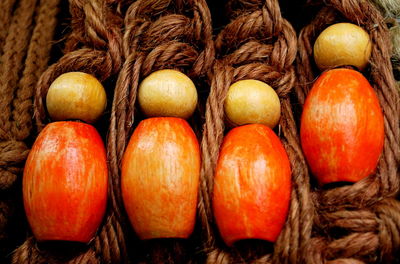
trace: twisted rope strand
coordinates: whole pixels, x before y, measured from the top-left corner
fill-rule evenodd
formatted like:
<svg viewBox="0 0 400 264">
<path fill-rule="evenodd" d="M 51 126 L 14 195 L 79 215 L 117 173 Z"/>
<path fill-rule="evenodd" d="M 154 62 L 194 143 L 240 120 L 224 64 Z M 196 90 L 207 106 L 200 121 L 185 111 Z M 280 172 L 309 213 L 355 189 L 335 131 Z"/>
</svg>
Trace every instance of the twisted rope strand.
<svg viewBox="0 0 400 264">
<path fill-rule="evenodd" d="M 16 2 L 16 0 L 5 0 L 0 2 L 0 10 L 3 10 L 0 14 L 0 58 L 4 52 L 3 48 L 6 36 L 7 36 L 9 27 L 14 9 L 15 8 L 13 8 Z"/>
<path fill-rule="evenodd" d="M 58 10 L 59 0 L 42 0 L 37 10 L 36 25 L 33 31 L 27 54 L 25 66 L 22 77 L 19 82 L 17 91 L 14 98 L 13 103 L 12 119 L 14 120 L 11 130 L 16 139 L 22 140 L 28 137 L 31 131 L 32 125 L 32 99 L 34 92 L 34 88 L 41 74 L 45 69 L 48 63 L 51 46 L 51 42 L 57 22 L 56 17 Z"/>
<path fill-rule="evenodd" d="M 54 20 L 57 10 L 53 4 L 54 10 L 49 13 L 48 10 L 41 10 L 44 4 L 34 0 L 14 1 L 7 0 L 1 2 L 0 7 L 2 11 L 0 17 L 0 78 L 0 108 L 2 112 L 0 119 L 0 190 L 8 190 L 13 186 L 22 171 L 21 166 L 25 160 L 29 151 L 24 141 L 29 135 L 31 128 L 31 101 L 33 90 L 33 77 L 41 74 L 43 67 L 36 67 L 47 63 L 49 52 L 50 43 L 55 26 Z M 9 192 L 3 194 L 0 204 L 0 238 L 4 244 L 15 232 L 9 224 L 12 220 L 17 207 L 14 194 Z M 50 20 L 45 23 L 38 18 L 44 15 Z M 37 33 L 43 27 L 47 33 L 41 36 Z M 13 246 L 11 242 L 7 242 L 7 247 L 1 249 L 6 252 L 6 248 Z M 35 55 L 38 48 L 43 50 L 39 51 L 40 56 Z M 36 42 L 41 42 L 41 47 L 36 46 Z M 32 63 L 38 64 L 32 68 Z M 32 30 L 34 37 L 31 36 Z"/>
<path fill-rule="evenodd" d="M 2 113 L 0 117 L 0 138 L 4 140 L 12 139 L 10 133 L 12 122 L 10 121 L 11 117 L 11 105 L 23 65 L 23 60 L 26 55 L 27 48 L 30 38 L 32 27 L 32 19 L 35 11 L 36 1 L 26 0 L 22 0 L 18 6 L 12 19 L 7 37 L 5 40 L 4 48 L 4 52 L 1 59 L 0 72 L 0 112 Z"/>
</svg>

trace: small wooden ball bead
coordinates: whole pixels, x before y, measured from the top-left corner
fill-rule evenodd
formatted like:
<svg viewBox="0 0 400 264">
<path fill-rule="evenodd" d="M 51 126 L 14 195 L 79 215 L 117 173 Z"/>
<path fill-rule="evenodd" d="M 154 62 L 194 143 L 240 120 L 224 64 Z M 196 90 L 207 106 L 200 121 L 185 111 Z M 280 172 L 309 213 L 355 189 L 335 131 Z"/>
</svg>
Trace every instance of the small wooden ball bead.
<svg viewBox="0 0 400 264">
<path fill-rule="evenodd" d="M 163 116 L 172 117 L 177 117 L 187 119 L 192 115 L 196 108 L 198 97 L 196 88 L 191 79 L 184 74 L 178 71 L 169 69 L 165 69 L 154 72 L 145 78 L 140 84 L 138 94 L 138 99 L 141 110 L 146 116 L 151 117 Z"/>
<path fill-rule="evenodd" d="M 46 98 L 46 104 L 48 112 L 52 120 L 55 121 L 77 119 L 90 123 L 94 123 L 102 114 L 106 106 L 107 101 L 106 94 L 104 87 L 96 78 L 89 74 L 81 72 L 70 72 L 60 75 L 50 86 Z"/>
<path fill-rule="evenodd" d="M 361 70 L 363 70 L 367 65 L 371 55 L 371 41 L 367 32 L 362 28 L 356 25 L 348 23 L 339 23 L 330 26 L 323 31 L 318 37 L 314 45 L 314 58 L 317 65 L 320 70 L 323 70 L 339 66 L 350 65 L 354 66 Z"/>
<path fill-rule="evenodd" d="M 236 82 L 230 86 L 224 105 L 225 112 L 228 120 L 235 125 L 241 125 L 255 123 L 263 124 L 268 126 L 271 128 L 275 127 L 279 122 L 281 111 L 279 98 L 274 89 L 265 83 L 257 80 L 242 80 L 237 82 Z"/>
</svg>

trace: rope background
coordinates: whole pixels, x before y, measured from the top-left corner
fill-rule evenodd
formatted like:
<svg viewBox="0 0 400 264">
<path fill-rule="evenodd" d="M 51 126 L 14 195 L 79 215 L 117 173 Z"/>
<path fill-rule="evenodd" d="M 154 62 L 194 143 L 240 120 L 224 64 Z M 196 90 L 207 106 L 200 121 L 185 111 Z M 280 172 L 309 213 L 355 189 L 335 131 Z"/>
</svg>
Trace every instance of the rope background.
<svg viewBox="0 0 400 264">
<path fill-rule="evenodd" d="M 400 158 L 399 93 L 395 85 L 390 61 L 391 49 L 389 32 L 379 11 L 366 1 L 344 0 L 326 0 L 323 7 L 310 24 L 301 31 L 299 37 L 299 52 L 297 58 L 297 73 L 299 81 L 295 89 L 299 103 L 303 105 L 305 98 L 317 76 L 320 74 L 313 60 L 312 50 L 314 41 L 321 31 L 329 25 L 338 22 L 349 21 L 362 27 L 370 34 L 373 46 L 369 69 L 362 74 L 367 77 L 377 93 L 384 114 L 385 136 L 384 150 L 379 162 L 377 173 L 355 184 L 323 190 L 324 189 L 314 189 L 313 196 L 317 211 L 313 229 L 313 237 L 306 247 L 304 254 L 306 263 L 393 263 L 394 257 L 398 257 L 400 242 L 400 203 L 394 199 L 399 190 L 399 173 L 398 169 Z"/>
<path fill-rule="evenodd" d="M 37 83 L 34 104 L 34 112 L 38 131 L 40 131 L 49 120 L 44 105 L 45 96 L 51 83 L 61 74 L 70 71 L 82 71 L 93 75 L 104 83 L 107 91 L 112 86 L 112 78 L 119 70 L 122 64 L 123 56 L 121 48 L 122 34 L 122 18 L 119 12 L 120 8 L 118 1 L 84 0 L 69 0 L 71 17 L 71 34 L 67 37 L 65 45 L 64 56 L 44 72 Z M 103 223 L 97 233 L 96 237 L 86 246 L 69 245 L 64 243 L 44 243 L 38 244 L 33 237 L 28 238 L 14 253 L 12 259 L 12 263 L 101 263 L 117 263 L 126 262 L 126 248 L 119 220 L 115 215 L 115 209 L 113 204 L 109 204 Z M 110 175 L 109 185 L 111 190 L 114 183 Z M 111 191 L 109 197 L 114 195 Z"/>
<path fill-rule="evenodd" d="M 336 263 L 392 263 L 400 258 L 400 203 L 395 199 L 399 189 L 400 136 L 399 119 L 399 95 L 391 72 L 390 59 L 389 34 L 382 17 L 366 0 L 337 0 L 313 1 L 326 6 L 299 35 L 296 71 L 296 78 L 293 65 L 297 50 L 296 36 L 291 26 L 281 15 L 278 0 L 228 0 L 226 11 L 231 23 L 223 28 L 213 42 L 210 12 L 204 0 L 69 0 L 71 17 L 70 26 L 71 33 L 66 38 L 63 57 L 47 69 L 60 0 L 1 0 L 0 5 L 0 154 L 0 244 L 9 249 L 10 223 L 15 220 L 16 200 L 21 199 L 17 189 L 30 142 L 35 133 L 32 128 L 33 109 L 38 132 L 50 121 L 44 105 L 47 91 L 52 81 L 63 73 L 71 71 L 84 71 L 97 77 L 107 89 L 109 110 L 97 125 L 103 138 L 107 137 L 107 147 L 109 161 L 109 203 L 106 215 L 97 235 L 89 245 L 75 245 L 67 243 L 37 243 L 31 235 L 12 255 L 12 263 L 126 263 L 130 260 L 151 263 L 185 263 L 189 261 L 213 263 Z M 143 118 L 135 106 L 138 83 L 153 71 L 166 68 L 179 69 L 195 82 L 199 95 L 198 109 L 189 122 L 200 140 L 203 156 L 196 231 L 190 240 L 177 240 L 139 241 L 135 236 L 124 211 L 120 191 L 120 162 L 128 140 L 138 122 Z M 312 46 L 319 33 L 328 25 L 339 21 L 350 21 L 360 25 L 370 32 L 373 43 L 371 66 L 364 74 L 376 90 L 385 115 L 385 147 L 377 174 L 353 185 L 324 190 L 315 188 L 310 191 L 308 170 L 300 147 L 296 119 L 305 97 L 319 73 L 312 59 Z M 275 131 L 280 137 L 290 158 L 293 178 L 290 210 L 286 224 L 276 244 L 246 241 L 230 249 L 223 244 L 215 225 L 211 208 L 214 169 L 223 137 L 226 131 L 223 104 L 229 85 L 236 81 L 249 78 L 261 80 L 271 85 L 277 92 L 281 100 L 282 118 Z M 293 103 L 293 85 L 297 102 Z M 223 11 L 219 10 L 214 12 L 218 17 Z M 107 133 L 109 115 L 111 123 Z M 32 109 L 32 97 L 36 103 Z"/>
<path fill-rule="evenodd" d="M 289 95 L 296 80 L 293 65 L 297 50 L 297 44 L 295 32 L 289 23 L 281 17 L 278 1 L 264 1 L 249 0 L 245 1 L 232 1 L 228 3 L 228 8 L 232 21 L 218 35 L 216 39 L 216 59 L 211 78 L 211 89 L 206 106 L 206 121 L 203 132 L 202 149 L 203 154 L 201 195 L 199 212 L 204 230 L 204 248 L 208 254 L 207 263 L 298 263 L 302 258 L 300 249 L 306 245 L 311 235 L 311 230 L 313 215 L 312 201 L 309 195 L 308 172 L 300 146 L 296 126 L 292 112 Z M 290 209 L 285 226 L 274 246 L 273 253 L 270 244 L 263 243 L 252 245 L 248 243 L 232 248 L 225 247 L 218 235 L 212 213 L 211 202 L 214 172 L 225 130 L 223 103 L 229 87 L 232 83 L 244 79 L 256 79 L 267 83 L 276 90 L 281 102 L 282 114 L 277 133 L 284 145 L 290 159 L 292 170 L 292 187 Z"/>
<path fill-rule="evenodd" d="M 400 2 L 393 0 L 371 0 L 378 8 L 381 12 L 384 17 L 386 22 L 388 25 L 391 34 L 392 44 L 392 64 L 394 72 L 395 78 L 398 82 L 398 86 L 400 90 Z"/>
<path fill-rule="evenodd" d="M 194 116 L 188 121 L 200 139 L 204 112 L 202 106 L 208 94 L 207 74 L 214 60 L 214 48 L 212 38 L 212 30 L 210 13 L 205 0 L 175 0 L 139 0 L 132 3 L 128 8 L 124 19 L 125 29 L 123 40 L 123 54 L 126 58 L 118 78 L 113 101 L 108 143 L 111 172 L 114 181 L 112 202 L 118 210 L 118 215 L 126 224 L 126 232 L 131 239 L 128 243 L 130 258 L 151 263 L 185 263 L 189 261 L 188 257 L 193 258 L 195 243 L 195 235 L 192 239 L 180 241 L 172 239 L 168 240 L 158 240 L 143 242 L 136 238 L 124 211 L 120 189 L 120 165 L 125 148 L 134 128 L 142 118 L 135 106 L 138 86 L 141 80 L 156 70 L 168 68 L 178 70 L 188 75 L 196 85 L 199 96 L 198 108 Z"/>
</svg>

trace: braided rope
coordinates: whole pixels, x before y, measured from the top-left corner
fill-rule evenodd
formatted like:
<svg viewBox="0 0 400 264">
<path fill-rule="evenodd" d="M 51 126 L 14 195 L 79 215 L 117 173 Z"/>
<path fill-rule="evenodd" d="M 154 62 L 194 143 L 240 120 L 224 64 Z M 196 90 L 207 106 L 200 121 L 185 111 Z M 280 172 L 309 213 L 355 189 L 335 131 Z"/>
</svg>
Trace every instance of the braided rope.
<svg viewBox="0 0 400 264">
<path fill-rule="evenodd" d="M 49 57 L 51 42 L 56 24 L 56 15 L 58 11 L 58 0 L 40 2 L 35 0 L 24 0 L 20 1 L 6 0 L 0 3 L 1 12 L 0 18 L 0 109 L 2 113 L 0 117 L 0 189 L 3 193 L 0 203 L 0 240 L 5 241 L 14 235 L 14 231 L 9 224 L 13 221 L 16 204 L 14 193 L 9 191 L 20 176 L 22 169 L 22 165 L 29 152 L 28 148 L 24 142 L 31 132 L 32 98 L 34 87 L 39 75 L 43 72 Z M 7 246 L 3 248 L 1 254 L 7 248 L 13 246 L 9 241 Z"/>
<path fill-rule="evenodd" d="M 16 0 L 5 0 L 0 2 L 0 10 L 3 10 L 0 14 L 0 57 L 3 53 L 3 48 L 5 40 L 6 36 L 7 38 L 8 31 L 12 16 L 14 7 Z"/>
</svg>

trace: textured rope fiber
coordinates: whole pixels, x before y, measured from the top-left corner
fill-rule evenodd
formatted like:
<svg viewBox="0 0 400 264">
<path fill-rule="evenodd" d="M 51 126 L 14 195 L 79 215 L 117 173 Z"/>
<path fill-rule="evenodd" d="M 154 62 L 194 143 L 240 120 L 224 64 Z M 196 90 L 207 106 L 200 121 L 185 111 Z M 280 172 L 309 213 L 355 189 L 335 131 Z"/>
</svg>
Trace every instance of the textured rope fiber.
<svg viewBox="0 0 400 264">
<path fill-rule="evenodd" d="M 123 58 L 121 47 L 122 33 L 121 34 L 122 20 L 119 10 L 119 1 L 85 0 L 70 0 L 71 26 L 72 31 L 66 41 L 64 55 L 59 61 L 48 68 L 40 77 L 35 89 L 34 114 L 39 132 L 49 120 L 44 105 L 45 96 L 51 83 L 61 74 L 72 71 L 82 71 L 93 75 L 101 81 L 107 81 L 118 72 L 122 64 Z M 111 203 L 107 209 L 105 218 L 95 237 L 87 246 L 81 247 L 74 245 L 56 244 L 49 245 L 42 243 L 37 243 L 33 237 L 29 238 L 13 253 L 12 263 L 69 263 L 73 264 L 94 263 L 119 263 L 126 262 L 126 254 L 124 238 L 119 219 L 116 215 L 117 208 Z M 41 0 L 41 8 L 53 13 L 55 0 Z M 113 178 L 109 179 L 110 190 L 115 185 Z M 48 17 L 44 14 L 39 18 L 43 21 L 48 21 Z M 47 34 L 47 32 L 37 32 L 37 35 Z M 111 198 L 115 195 L 110 191 Z"/>
<path fill-rule="evenodd" d="M 37 125 L 39 130 L 43 129 L 44 124 L 49 121 L 44 105 L 45 96 L 51 83 L 60 75 L 66 72 L 75 71 L 82 71 L 93 75 L 101 81 L 105 81 L 111 76 L 118 72 L 122 64 L 123 59 L 121 49 L 121 31 L 122 21 L 116 10 L 115 12 L 110 3 L 119 1 L 108 1 L 97 0 L 93 1 L 85 0 L 70 0 L 70 12 L 72 16 L 71 26 L 72 32 L 66 42 L 65 55 L 55 64 L 48 68 L 41 77 L 37 86 L 35 97 L 35 116 Z"/>
<path fill-rule="evenodd" d="M 400 2 L 395 0 L 369 0 L 372 2 L 381 10 L 384 16 L 393 17 L 395 18 L 400 17 Z"/>
<path fill-rule="evenodd" d="M 392 64 L 395 78 L 398 82 L 398 87 L 400 91 L 400 1 L 394 0 L 370 0 L 376 5 L 383 15 L 388 26 L 390 31 L 392 42 Z"/>
<path fill-rule="evenodd" d="M 211 77 L 211 89 L 206 106 L 206 121 L 203 132 L 202 147 L 203 160 L 202 169 L 200 209 L 199 213 L 201 217 L 204 230 L 205 242 L 204 247 L 208 256 L 206 263 L 299 263 L 302 258 L 300 249 L 307 245 L 310 237 L 313 218 L 313 209 L 310 194 L 308 179 L 308 170 L 300 146 L 295 122 L 292 112 L 289 96 L 296 80 L 293 64 L 296 56 L 297 48 L 297 42 L 295 33 L 291 25 L 281 15 L 278 1 L 231 1 L 227 6 L 232 20 L 218 35 L 216 39 L 216 60 Z M 255 79 L 265 82 L 275 89 L 280 99 L 282 116 L 276 132 L 284 145 L 290 160 L 292 171 L 292 186 L 290 208 L 287 221 L 273 249 L 269 245 L 249 242 L 228 249 L 220 239 L 213 218 L 211 202 L 214 172 L 224 134 L 227 130 L 225 126 L 225 118 L 223 103 L 230 85 L 235 82 L 244 79 Z"/>
<path fill-rule="evenodd" d="M 5 0 L 0 2 L 0 10 L 3 10 L 0 14 L 0 55 L 4 54 L 3 53 L 3 48 L 5 40 L 7 36 L 9 27 L 11 20 L 16 0 Z"/>
<path fill-rule="evenodd" d="M 45 0 L 41 1 L 31 0 L 23 0 L 19 1 L 5 0 L 0 3 L 0 58 L 0 188 L 1 195 L 0 208 L 0 240 L 6 241 L 14 236 L 10 223 L 13 219 L 13 214 L 16 210 L 16 190 L 12 188 L 17 180 L 21 176 L 22 166 L 29 151 L 25 141 L 30 134 L 32 126 L 32 100 L 34 87 L 41 73 L 45 70 L 50 54 L 51 42 L 55 28 L 59 0 Z M 14 242 L 4 242 L 8 251 Z"/>
<path fill-rule="evenodd" d="M 396 19 L 392 18 L 386 20 L 390 23 L 390 30 L 392 42 L 392 49 L 393 47 L 392 54 L 392 64 L 394 72 L 395 78 L 397 81 L 399 91 L 400 89 L 400 13 Z"/>
<path fill-rule="evenodd" d="M 390 29 L 391 33 L 392 42 L 393 46 L 392 63 L 395 75 L 395 77 L 398 82 L 399 90 L 400 88 L 400 16 L 398 21 L 395 22 Z"/>
<path fill-rule="evenodd" d="M 214 60 L 214 51 L 210 13 L 204 0 L 173 1 L 169 0 L 139 0 L 132 3 L 127 10 L 125 18 L 125 31 L 123 41 L 123 52 L 126 59 L 118 78 L 117 85 L 115 90 L 108 141 L 108 148 L 110 160 L 111 174 L 116 183 L 111 190 L 114 194 L 112 202 L 117 205 L 123 205 L 120 190 L 120 166 L 123 154 L 133 129 L 141 118 L 140 113 L 135 110 L 135 105 L 138 87 L 140 81 L 154 71 L 162 69 L 176 69 L 188 75 L 196 85 L 199 96 L 198 108 L 194 116 L 189 121 L 197 135 L 201 134 L 201 127 L 197 126 L 202 123 L 202 104 L 208 94 L 207 74 Z M 134 238 L 131 247 L 132 258 L 154 263 L 185 263 L 185 245 L 194 243 L 192 238 L 187 241 L 170 240 L 165 241 L 157 240 L 147 243 Z M 128 224 L 128 230 L 133 238 L 132 230 Z"/>
<path fill-rule="evenodd" d="M 390 61 L 391 49 L 389 33 L 382 17 L 372 5 L 366 1 L 342 0 L 326 0 L 323 7 L 309 25 L 302 29 L 299 38 L 299 50 L 297 58 L 297 72 L 299 81 L 295 89 L 299 103 L 303 106 L 305 98 L 317 76 L 320 74 L 315 65 L 312 52 L 313 44 L 320 32 L 330 24 L 347 21 L 359 25 L 369 32 L 372 42 L 372 55 L 370 61 L 370 68 L 362 73 L 370 82 L 377 93 L 384 114 L 385 136 L 384 149 L 378 165 L 377 173 L 354 184 L 345 186 L 327 189 L 317 189 L 313 192 L 314 202 L 317 208 L 317 216 L 314 223 L 312 240 L 308 244 L 304 254 L 306 263 L 336 263 L 340 260 L 344 263 L 393 263 L 394 257 L 398 257 L 400 244 L 400 203 L 394 199 L 399 190 L 399 173 L 398 169 L 400 160 L 399 93 L 395 85 Z"/>
</svg>

